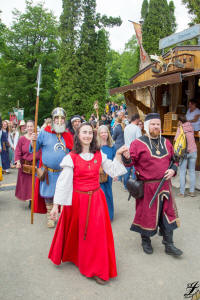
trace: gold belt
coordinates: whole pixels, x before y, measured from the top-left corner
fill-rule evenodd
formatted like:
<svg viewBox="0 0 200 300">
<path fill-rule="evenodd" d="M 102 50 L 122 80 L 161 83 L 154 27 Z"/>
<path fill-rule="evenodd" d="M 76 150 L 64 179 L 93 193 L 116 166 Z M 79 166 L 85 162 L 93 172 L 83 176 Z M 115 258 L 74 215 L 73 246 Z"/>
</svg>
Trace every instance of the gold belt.
<svg viewBox="0 0 200 300">
<path fill-rule="evenodd" d="M 58 172 L 62 171 L 62 169 L 58 170 L 49 168 L 47 166 L 48 171 L 52 172 L 55 173 L 53 172 Z"/>
</svg>

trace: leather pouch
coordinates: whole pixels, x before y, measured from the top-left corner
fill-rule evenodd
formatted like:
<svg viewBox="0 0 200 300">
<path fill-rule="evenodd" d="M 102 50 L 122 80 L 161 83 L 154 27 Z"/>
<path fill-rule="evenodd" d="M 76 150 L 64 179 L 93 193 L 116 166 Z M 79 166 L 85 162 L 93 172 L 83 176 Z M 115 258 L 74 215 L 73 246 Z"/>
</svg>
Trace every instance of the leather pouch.
<svg viewBox="0 0 200 300">
<path fill-rule="evenodd" d="M 131 196 L 135 198 L 135 199 L 139 199 L 144 197 L 144 182 L 140 180 L 136 180 L 131 178 L 127 181 L 127 188 L 129 192 L 130 196 L 129 194 L 129 200 Z"/>
</svg>

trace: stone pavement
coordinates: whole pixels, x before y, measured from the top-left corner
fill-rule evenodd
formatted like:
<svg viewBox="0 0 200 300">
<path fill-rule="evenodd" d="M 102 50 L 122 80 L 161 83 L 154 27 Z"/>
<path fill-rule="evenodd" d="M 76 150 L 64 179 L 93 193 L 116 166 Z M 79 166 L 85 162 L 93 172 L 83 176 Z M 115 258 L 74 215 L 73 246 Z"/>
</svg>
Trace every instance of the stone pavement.
<svg viewBox="0 0 200 300">
<path fill-rule="evenodd" d="M 128 202 L 128 194 L 124 190 L 120 182 L 113 184 L 115 208 L 115 218 L 112 224 L 114 236 L 118 271 L 118 277 L 112 280 L 105 286 L 99 286 L 92 279 L 88 279 L 81 275 L 76 267 L 70 263 L 65 263 L 58 267 L 52 264 L 47 257 L 54 230 L 47 229 L 45 215 L 34 215 L 34 225 L 30 225 L 30 211 L 27 203 L 21 202 L 14 197 L 14 190 L 6 189 L 0 191 L 0 300 L 31 300 L 35 299 L 50 300 L 93 300 L 97 299 L 116 300 L 136 300 L 140 299 L 157 300 L 183 300 L 187 284 L 200 280 L 200 192 L 196 198 L 186 197 L 182 199 L 176 198 L 181 222 L 181 226 L 174 234 L 177 247 L 184 251 L 184 255 L 180 258 L 175 258 L 164 254 L 164 247 L 161 242 L 161 237 L 157 236 L 152 238 L 152 244 L 155 252 L 151 255 L 146 255 L 141 248 L 140 236 L 129 230 L 134 214 L 135 202 L 133 198 Z M 16 170 L 12 170 L 10 175 L 5 175 L 2 184 L 13 184 L 16 180 Z M 176 195 L 179 190 L 175 189 Z"/>
</svg>

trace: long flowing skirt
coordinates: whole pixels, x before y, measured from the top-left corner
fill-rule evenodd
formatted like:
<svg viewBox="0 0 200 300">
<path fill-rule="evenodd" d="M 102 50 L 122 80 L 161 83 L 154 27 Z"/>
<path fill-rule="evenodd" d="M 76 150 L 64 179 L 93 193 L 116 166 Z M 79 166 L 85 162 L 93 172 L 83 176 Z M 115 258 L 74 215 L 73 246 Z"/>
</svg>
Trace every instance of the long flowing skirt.
<svg viewBox="0 0 200 300">
<path fill-rule="evenodd" d="M 84 236 L 86 219 L 89 195 L 76 192 L 73 193 L 72 206 L 64 206 L 60 217 L 57 226 L 51 246 L 49 254 L 49 259 L 58 266 L 61 262 L 73 262 L 79 269 L 81 273 L 87 277 L 97 276 L 104 280 L 117 276 L 114 243 L 111 225 L 106 200 L 103 191 L 100 189 L 93 194 L 91 202 L 90 212 L 87 233 L 86 239 L 84 241 Z"/>
<path fill-rule="evenodd" d="M 32 175 L 30 174 L 26 174 L 22 172 L 22 168 L 21 167 L 18 171 L 17 183 L 16 185 L 15 196 L 20 200 L 27 201 L 25 200 L 30 200 L 32 197 Z"/>
</svg>

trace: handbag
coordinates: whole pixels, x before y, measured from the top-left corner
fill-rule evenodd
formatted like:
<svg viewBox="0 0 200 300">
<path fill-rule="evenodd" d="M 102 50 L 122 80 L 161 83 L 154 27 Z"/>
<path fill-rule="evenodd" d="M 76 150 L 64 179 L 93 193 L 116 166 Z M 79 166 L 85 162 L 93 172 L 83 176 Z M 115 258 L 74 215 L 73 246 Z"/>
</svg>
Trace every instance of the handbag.
<svg viewBox="0 0 200 300">
<path fill-rule="evenodd" d="M 32 165 L 28 164 L 24 164 L 26 163 L 22 164 L 22 172 L 26 174 L 32 175 Z M 37 169 L 36 166 L 35 169 Z"/>
<path fill-rule="evenodd" d="M 129 196 L 128 200 L 130 200 L 131 196 L 135 198 L 136 199 L 140 199 L 144 197 L 144 182 L 140 180 L 136 180 L 131 178 L 127 181 L 127 188 L 129 192 Z"/>
<path fill-rule="evenodd" d="M 99 172 L 99 177 L 100 183 L 104 183 L 108 181 L 108 176 L 104 171 L 102 167 L 100 167 Z"/>
</svg>

